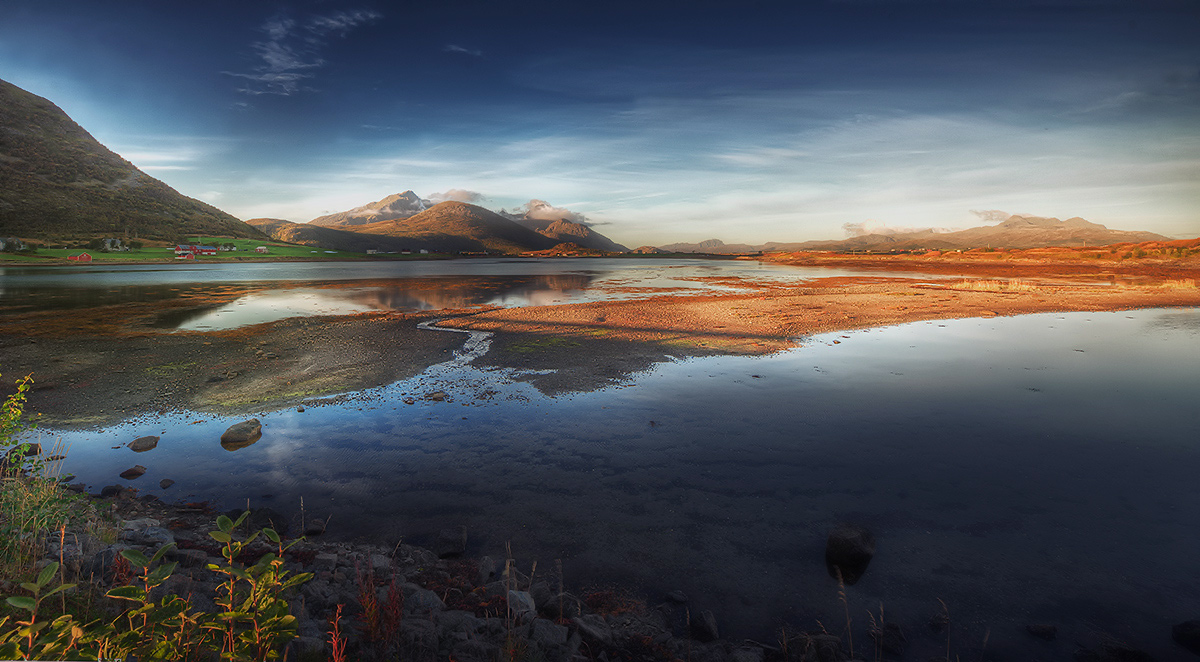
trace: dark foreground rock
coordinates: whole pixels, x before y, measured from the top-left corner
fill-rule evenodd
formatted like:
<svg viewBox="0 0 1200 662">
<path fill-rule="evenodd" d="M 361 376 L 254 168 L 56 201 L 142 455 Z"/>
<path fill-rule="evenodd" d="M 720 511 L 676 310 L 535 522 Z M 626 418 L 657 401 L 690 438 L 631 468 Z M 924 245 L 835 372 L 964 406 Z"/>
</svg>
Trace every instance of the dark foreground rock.
<svg viewBox="0 0 1200 662">
<path fill-rule="evenodd" d="M 1172 629 L 1172 638 L 1175 643 L 1194 654 L 1200 657 L 1200 620 L 1190 620 L 1174 625 Z"/>
<path fill-rule="evenodd" d="M 868 529 L 852 524 L 841 524 L 831 530 L 828 536 L 825 559 L 828 571 L 831 577 L 840 579 L 847 585 L 853 585 L 863 576 L 876 551 L 875 538 Z"/>
</svg>

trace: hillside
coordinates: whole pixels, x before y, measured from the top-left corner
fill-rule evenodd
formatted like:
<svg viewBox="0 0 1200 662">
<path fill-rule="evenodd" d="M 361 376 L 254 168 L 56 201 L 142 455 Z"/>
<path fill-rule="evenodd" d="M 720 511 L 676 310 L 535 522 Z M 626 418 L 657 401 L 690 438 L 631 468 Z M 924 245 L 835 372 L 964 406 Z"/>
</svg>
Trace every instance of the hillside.
<svg viewBox="0 0 1200 662">
<path fill-rule="evenodd" d="M 346 211 L 319 217 L 309 221 L 310 225 L 334 228 L 343 228 L 411 217 L 428 208 L 426 202 L 410 190 L 403 193 L 390 195 L 381 200 Z"/>
<path fill-rule="evenodd" d="M 565 219 L 553 220 L 536 219 L 527 216 L 512 218 L 515 222 L 540 234 L 561 243 L 574 243 L 584 248 L 612 252 L 628 252 L 628 248 L 593 230 L 587 225 Z"/>
<path fill-rule="evenodd" d="M 185 196 L 143 172 L 98 142 L 54 104 L 0 79 L 0 236 L 46 239 L 82 238 L 125 235 L 146 239 L 177 240 L 188 234 L 241 237 L 263 237 L 257 230 L 214 207 Z"/>
<path fill-rule="evenodd" d="M 358 233 L 404 238 L 413 244 L 438 252 L 484 252 L 517 253 L 551 248 L 558 242 L 522 226 L 487 209 L 467 203 L 448 201 L 437 204 L 411 217 L 347 227 Z"/>
<path fill-rule="evenodd" d="M 416 251 L 428 247 L 402 238 L 374 235 L 292 222 L 280 219 L 260 218 L 246 221 L 250 225 L 258 229 L 275 240 L 330 250 L 364 253 L 371 249 L 383 252 L 410 250 Z"/>
<path fill-rule="evenodd" d="M 932 249 L 951 250 L 988 247 L 1020 249 L 1065 246 L 1105 246 L 1113 244 L 1171 240 L 1167 237 L 1149 232 L 1115 230 L 1075 217 L 1063 221 L 1056 218 L 1014 215 L 1000 224 L 949 232 L 925 231 L 866 234 L 841 240 L 797 242 L 771 242 L 757 245 L 727 244 L 715 239 L 693 244 L 679 243 L 659 247 L 674 252 L 717 253 L 739 253 L 817 250 L 840 251 L 876 251 Z"/>
</svg>

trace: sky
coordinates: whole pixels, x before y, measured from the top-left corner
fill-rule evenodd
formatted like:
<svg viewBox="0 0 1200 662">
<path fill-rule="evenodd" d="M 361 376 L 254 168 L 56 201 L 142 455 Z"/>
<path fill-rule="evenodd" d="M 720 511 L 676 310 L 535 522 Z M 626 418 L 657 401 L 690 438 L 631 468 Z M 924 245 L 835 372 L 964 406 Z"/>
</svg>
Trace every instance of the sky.
<svg viewBox="0 0 1200 662">
<path fill-rule="evenodd" d="M 244 219 L 270 217 L 302 222 L 409 190 L 429 199 L 458 198 L 508 210 L 536 199 L 575 213 L 608 237 L 631 246 L 718 238 L 730 243 L 843 238 L 847 227 L 960 229 L 995 222 L 1002 212 L 1085 219 L 1119 229 L 1149 230 L 1176 237 L 1200 237 L 1200 4 L 1192 0 L 978 0 L 606 1 L 215 1 L 211 2 L 0 0 L 0 78 L 55 102 L 106 146 L 176 189 Z"/>
</svg>

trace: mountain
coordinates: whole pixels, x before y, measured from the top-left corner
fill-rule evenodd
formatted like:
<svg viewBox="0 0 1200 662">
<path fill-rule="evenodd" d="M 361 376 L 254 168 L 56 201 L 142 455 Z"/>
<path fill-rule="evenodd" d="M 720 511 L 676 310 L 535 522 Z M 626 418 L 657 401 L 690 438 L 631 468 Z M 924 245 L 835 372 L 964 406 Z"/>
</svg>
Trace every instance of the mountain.
<svg viewBox="0 0 1200 662">
<path fill-rule="evenodd" d="M 676 253 L 736 254 L 757 252 L 762 249 L 758 246 L 743 244 L 726 244 L 718 239 L 710 239 L 695 243 L 682 242 L 663 245 L 658 247 L 664 252 Z"/>
<path fill-rule="evenodd" d="M 542 235 L 561 243 L 574 243 L 584 248 L 613 252 L 626 252 L 630 249 L 596 232 L 586 225 L 566 219 L 550 220 L 530 218 L 529 215 L 516 217 L 509 215 L 504 215 L 513 221 Z"/>
<path fill-rule="evenodd" d="M 394 194 L 377 201 L 347 211 L 319 217 L 308 222 L 312 225 L 337 228 L 349 226 L 365 225 L 384 221 L 407 218 L 427 209 L 429 205 L 412 191 L 410 190 L 399 194 Z"/>
<path fill-rule="evenodd" d="M 413 244 L 439 252 L 485 252 L 515 253 L 548 249 L 559 243 L 496 213 L 473 204 L 447 200 L 407 218 L 383 221 L 362 225 L 346 226 L 357 233 L 371 234 L 405 238 Z"/>
<path fill-rule="evenodd" d="M 292 222 L 280 219 L 258 218 L 245 221 L 249 224 L 275 240 L 316 247 L 323 249 L 363 253 L 369 250 L 387 251 L 419 250 L 429 246 L 402 238 L 368 234 Z"/>
<path fill-rule="evenodd" d="M 845 251 L 878 251 L 934 249 L 950 250 L 982 247 L 1003 248 L 1031 248 L 1061 246 L 1101 246 L 1125 242 L 1170 241 L 1168 237 L 1149 232 L 1112 230 L 1103 225 L 1075 217 L 1064 220 L 1043 217 L 1014 215 L 997 225 L 983 226 L 952 232 L 938 232 L 930 229 L 909 232 L 873 233 L 840 240 L 797 242 L 770 242 L 760 245 L 724 244 L 718 240 L 709 240 L 695 244 L 671 244 L 660 247 L 675 252 L 718 253 L 726 254 L 758 252 L 818 250 Z"/>
<path fill-rule="evenodd" d="M 262 237 L 261 232 L 210 205 L 185 196 L 143 172 L 98 142 L 53 103 L 0 79 L 0 236 L 65 239 L 124 235 L 127 231 L 131 237 L 175 241 L 187 235 Z"/>
</svg>

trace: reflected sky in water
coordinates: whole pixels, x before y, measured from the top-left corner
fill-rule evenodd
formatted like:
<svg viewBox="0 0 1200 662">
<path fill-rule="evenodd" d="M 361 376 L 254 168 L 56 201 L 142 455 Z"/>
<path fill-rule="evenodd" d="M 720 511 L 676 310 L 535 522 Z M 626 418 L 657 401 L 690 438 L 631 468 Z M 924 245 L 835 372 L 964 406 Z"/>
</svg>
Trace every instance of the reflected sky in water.
<svg viewBox="0 0 1200 662">
<path fill-rule="evenodd" d="M 262 414 L 264 438 L 234 453 L 220 448 L 219 434 L 235 420 L 183 413 L 65 435 L 72 445 L 66 468 L 98 488 L 135 463 L 148 467 L 147 475 L 129 483 L 168 499 L 217 499 L 227 506 L 266 505 L 294 515 L 302 495 L 309 516 L 332 514 L 331 533 L 383 541 L 430 542 L 442 526 L 467 524 L 472 554 L 500 553 L 507 541 L 524 564 L 563 559 L 569 583 L 606 579 L 633 583 L 652 597 L 677 588 L 693 596 L 692 610 L 712 609 L 727 631 L 768 640 L 782 620 L 805 627 L 838 621 L 841 606 L 823 564 L 824 535 L 838 521 L 860 522 L 875 531 L 879 553 L 862 581 L 847 591 L 856 610 L 884 604 L 890 619 L 910 625 L 914 660 L 935 655 L 945 639 L 925 634 L 923 623 L 947 601 L 963 642 L 979 642 L 990 629 L 989 651 L 1015 659 L 1070 656 L 1075 641 L 1098 629 L 1132 641 L 1164 660 L 1180 659 L 1163 628 L 1193 616 L 1200 585 L 1200 446 L 1195 442 L 1200 423 L 1200 310 L 1057 314 L 930 322 L 807 338 L 802 347 L 767 358 L 718 357 L 666 362 L 608 389 L 549 398 L 508 369 L 479 370 L 460 362 L 435 366 L 417 378 L 360 393 L 344 404 Z M 1060 641 L 1039 650 L 1021 630 L 1029 622 L 1057 623 Z M 163 435 L 158 448 L 144 455 L 110 448 L 146 434 Z M 166 492 L 155 486 L 162 477 L 178 481 Z"/>
<path fill-rule="evenodd" d="M 440 261 L 186 264 L 0 268 L 0 312 L 77 309 L 136 302 L 172 302 L 179 299 L 195 300 L 192 306 L 164 311 L 155 326 L 188 330 L 217 330 L 297 316 L 349 314 L 372 311 L 406 312 L 492 305 L 509 307 L 623 299 L 679 291 L 694 293 L 741 291 L 723 279 L 735 278 L 776 283 L 796 283 L 813 278 L 853 275 L 880 276 L 881 272 L 795 267 L 734 260 L 596 259 L 534 259 L 494 258 Z M 205 297 L 234 298 L 227 303 L 207 304 Z"/>
</svg>

